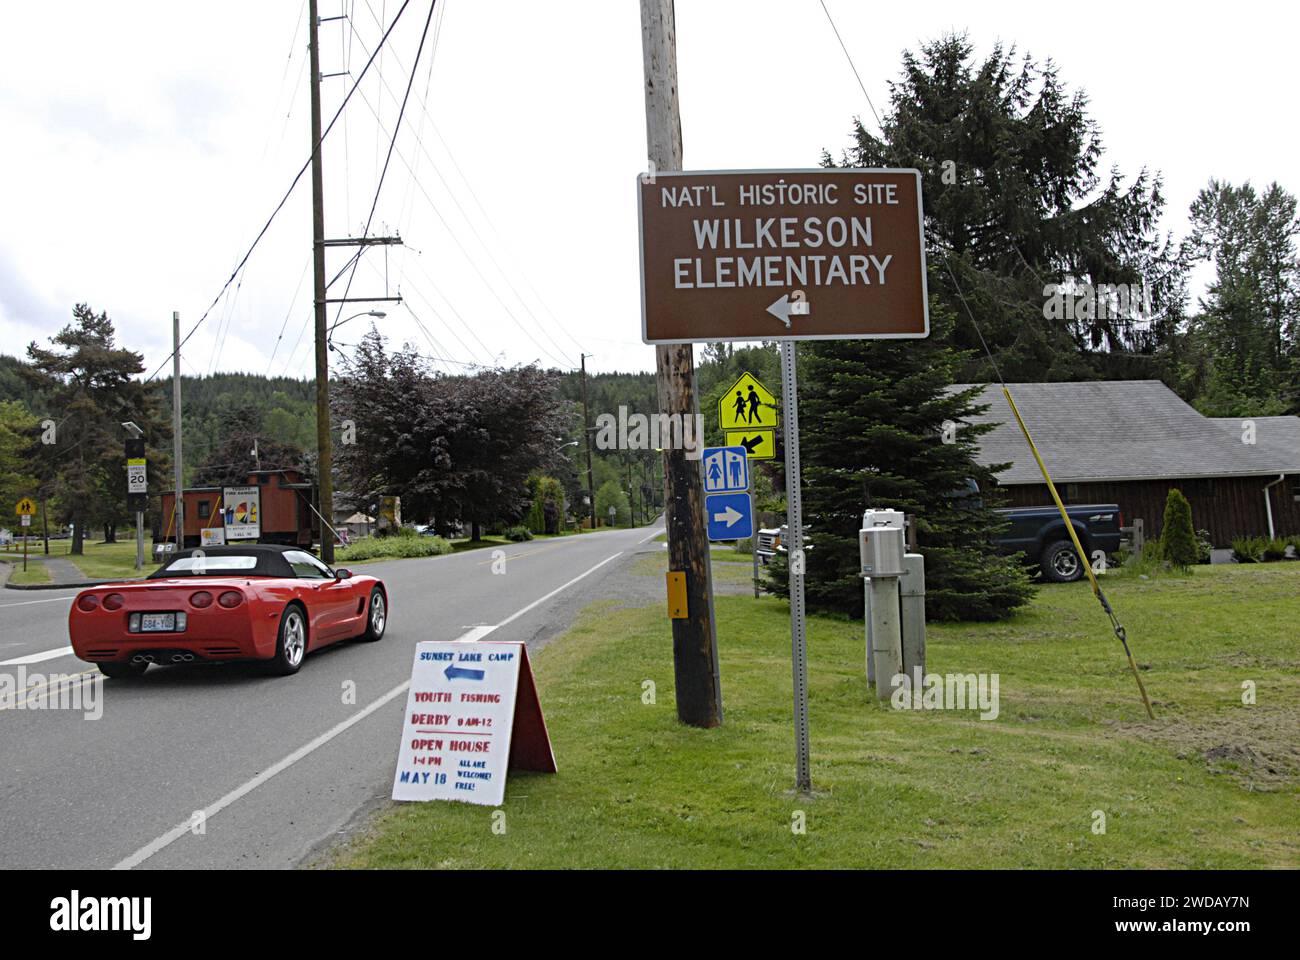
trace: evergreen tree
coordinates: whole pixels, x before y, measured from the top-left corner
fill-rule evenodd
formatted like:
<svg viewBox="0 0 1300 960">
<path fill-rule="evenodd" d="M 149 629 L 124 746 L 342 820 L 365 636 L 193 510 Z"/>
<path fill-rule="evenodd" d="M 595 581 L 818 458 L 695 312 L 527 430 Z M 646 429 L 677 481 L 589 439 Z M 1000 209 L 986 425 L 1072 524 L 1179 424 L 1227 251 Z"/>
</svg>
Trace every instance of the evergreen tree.
<svg viewBox="0 0 1300 960">
<path fill-rule="evenodd" d="M 116 525 L 127 519 L 123 421 L 134 421 L 145 433 L 151 465 L 151 487 L 165 476 L 168 459 L 164 451 L 172 433 L 163 413 L 158 389 L 135 378 L 144 370 L 142 354 L 116 347 L 114 326 L 105 312 L 97 314 L 85 303 L 74 305 L 72 322 L 50 340 L 56 349 L 45 349 L 32 342 L 27 351 L 30 362 L 19 370 L 38 391 L 48 406 L 35 412 L 55 420 L 54 444 L 37 443 L 32 449 L 40 455 L 38 465 L 43 495 L 53 497 L 62 508 L 61 520 L 73 523 L 72 554 L 82 554 L 85 531 L 90 524 L 103 524 L 106 541 L 114 540 Z"/>
<path fill-rule="evenodd" d="M 992 472 L 975 463 L 976 439 L 991 427 L 961 424 L 980 411 L 974 389 L 955 394 L 946 390 L 963 358 L 945 343 L 953 318 L 931 298 L 932 335 L 926 340 L 831 340 L 806 343 L 800 347 L 800 423 L 805 521 L 812 548 L 806 552 L 806 597 L 810 609 L 862 616 L 864 608 L 858 544 L 862 513 L 866 507 L 898 509 L 915 518 L 919 550 L 926 558 L 927 614 L 931 619 L 990 620 L 1003 618 L 1028 601 L 1032 592 L 1025 572 L 1015 559 L 995 555 L 992 538 L 1005 525 L 990 506 L 995 489 Z M 774 567 L 774 591 L 785 594 L 783 565 Z M 969 494 L 969 480 L 975 480 L 983 494 Z"/>
<path fill-rule="evenodd" d="M 0 509 L 9 512 L 20 498 L 35 496 L 37 492 L 37 482 L 31 450 L 33 437 L 39 433 L 38 422 L 20 401 L 0 401 Z M 6 515 L 0 521 L 0 525 L 9 526 L 18 523 Z"/>
<path fill-rule="evenodd" d="M 307 456 L 304 450 L 295 443 L 276 440 L 276 434 L 264 428 L 263 417 L 258 409 L 250 406 L 237 410 L 227 420 L 220 442 L 194 471 L 194 484 L 199 485 L 224 486 L 245 484 L 251 471 L 287 469 L 306 470 Z"/>
<path fill-rule="evenodd" d="M 1185 265 L 1175 244 L 1155 231 L 1164 204 L 1160 177 L 1142 170 L 1127 184 L 1117 169 L 1101 172 L 1102 139 L 1083 92 L 1070 92 L 1050 61 L 1043 65 L 998 45 L 978 64 L 967 37 L 949 35 L 904 55 L 902 79 L 891 84 L 891 103 L 879 138 L 855 123 L 853 147 L 842 155 L 841 165 L 861 167 L 915 167 L 922 171 L 925 235 L 929 262 L 939 267 L 930 276 L 930 293 L 961 317 L 961 306 L 945 260 L 977 314 L 1007 380 L 1054 380 L 1149 377 L 1160 371 L 1151 354 L 1173 334 L 1185 297 Z M 1047 319 L 1044 308 L 1048 285 L 1146 284 L 1153 315 Z M 966 351 L 958 378 L 969 383 L 995 378 L 972 327 L 964 317 L 951 334 L 955 346 Z"/>
<path fill-rule="evenodd" d="M 1199 551 L 1194 528 L 1190 503 L 1179 489 L 1169 490 L 1164 511 L 1160 543 L 1161 557 L 1174 567 L 1186 570 L 1199 561 Z"/>
<path fill-rule="evenodd" d="M 1296 198 L 1273 182 L 1260 194 L 1248 183 L 1238 186 L 1211 179 L 1190 207 L 1191 232 L 1185 243 L 1185 257 L 1214 264 L 1215 278 L 1177 345 L 1182 391 L 1207 416 L 1262 416 L 1300 410 L 1300 390 L 1295 373 L 1300 366 L 1300 261 L 1296 250 L 1300 229 Z"/>
</svg>

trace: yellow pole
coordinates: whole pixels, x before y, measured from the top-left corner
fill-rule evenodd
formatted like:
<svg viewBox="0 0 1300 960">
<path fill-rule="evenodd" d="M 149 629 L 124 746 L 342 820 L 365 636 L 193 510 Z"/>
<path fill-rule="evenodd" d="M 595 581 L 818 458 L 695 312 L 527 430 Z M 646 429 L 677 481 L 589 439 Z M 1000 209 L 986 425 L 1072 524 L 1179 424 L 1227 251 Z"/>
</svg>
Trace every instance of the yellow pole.
<svg viewBox="0 0 1300 960">
<path fill-rule="evenodd" d="M 1002 391 L 1040 469 L 1052 498 L 1061 515 L 1085 571 L 1091 583 L 1094 594 L 1111 620 L 1117 636 L 1122 644 L 1149 718 L 1154 720 L 1154 714 L 1145 688 L 1128 645 L 1125 632 L 1114 616 L 1113 611 L 1105 597 L 1071 520 L 1046 467 L 1018 410 L 1008 388 L 1003 384 Z"/>
</svg>

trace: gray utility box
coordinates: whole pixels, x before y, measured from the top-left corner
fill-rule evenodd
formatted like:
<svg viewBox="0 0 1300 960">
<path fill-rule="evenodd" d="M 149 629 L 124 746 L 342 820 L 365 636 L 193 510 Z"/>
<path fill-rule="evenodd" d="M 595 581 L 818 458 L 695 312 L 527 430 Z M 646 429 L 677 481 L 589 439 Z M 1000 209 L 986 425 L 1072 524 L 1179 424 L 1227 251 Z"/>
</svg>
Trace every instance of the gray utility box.
<svg viewBox="0 0 1300 960">
<path fill-rule="evenodd" d="M 903 512 L 892 510 L 869 510 L 863 514 L 863 523 L 859 538 L 860 556 L 860 575 L 864 577 L 901 577 L 904 572 L 905 537 L 904 530 L 905 518 Z"/>
</svg>

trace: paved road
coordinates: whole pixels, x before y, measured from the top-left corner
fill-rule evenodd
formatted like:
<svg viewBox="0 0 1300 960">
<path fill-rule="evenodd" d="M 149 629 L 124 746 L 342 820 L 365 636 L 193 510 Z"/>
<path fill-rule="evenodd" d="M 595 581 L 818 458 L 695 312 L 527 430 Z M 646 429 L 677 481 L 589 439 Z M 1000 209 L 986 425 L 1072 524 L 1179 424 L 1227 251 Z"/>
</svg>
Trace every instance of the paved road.
<svg viewBox="0 0 1300 960">
<path fill-rule="evenodd" d="M 653 528 L 516 544 L 505 547 L 505 574 L 494 574 L 491 549 L 444 557 L 367 565 L 359 569 L 385 579 L 391 599 L 389 631 L 379 644 L 342 644 L 309 656 L 298 675 L 270 678 L 243 664 L 153 668 L 141 679 L 104 682 L 102 718 L 91 720 L 72 710 L 0 709 L 0 868 L 62 867 L 67 868 L 272 868 L 296 866 L 324 845 L 360 813 L 389 794 L 414 646 L 419 640 L 455 640 L 474 630 L 497 639 L 539 643 L 565 628 L 581 605 L 603 596 L 602 584 L 638 550 L 652 550 Z M 0 592 L 0 674 L 78 673 L 89 668 L 67 649 L 66 616 L 73 591 L 29 592 Z M 197 835 L 187 828 L 196 811 L 206 811 L 205 832 Z M 344 703 L 344 688 L 355 684 L 355 703 Z"/>
</svg>

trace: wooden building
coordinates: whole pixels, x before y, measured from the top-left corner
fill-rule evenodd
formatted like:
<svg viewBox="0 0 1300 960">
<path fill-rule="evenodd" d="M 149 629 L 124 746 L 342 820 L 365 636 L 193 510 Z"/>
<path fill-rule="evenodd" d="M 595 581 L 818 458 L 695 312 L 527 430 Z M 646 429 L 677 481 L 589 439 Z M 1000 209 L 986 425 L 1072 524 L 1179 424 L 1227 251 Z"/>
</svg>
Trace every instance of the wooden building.
<svg viewBox="0 0 1300 960">
<path fill-rule="evenodd" d="M 318 538 L 319 528 L 313 508 L 314 484 L 297 471 L 291 470 L 249 471 L 244 485 L 259 487 L 261 535 L 256 542 L 305 546 L 309 547 Z M 200 546 L 203 529 L 223 528 L 222 508 L 222 486 L 186 488 L 183 492 L 184 547 Z M 154 542 L 158 543 L 175 541 L 171 525 L 175 493 L 165 491 L 161 498 L 161 508 L 154 526 Z"/>
<path fill-rule="evenodd" d="M 1100 381 L 1075 383 L 1014 383 L 1007 386 L 1066 504 L 1117 503 L 1127 524 L 1141 517 L 1147 538 L 1160 536 L 1166 496 L 1177 487 L 1191 503 L 1194 528 L 1207 531 L 1215 547 L 1228 547 L 1238 536 L 1300 536 L 1300 416 L 1218 419 L 1204 417 L 1159 381 Z M 1051 505 L 1050 493 L 998 385 L 983 385 L 980 402 L 989 408 L 970 422 L 997 424 L 979 440 L 978 462 L 985 465 L 1011 464 L 997 476 L 1011 506 Z"/>
</svg>

